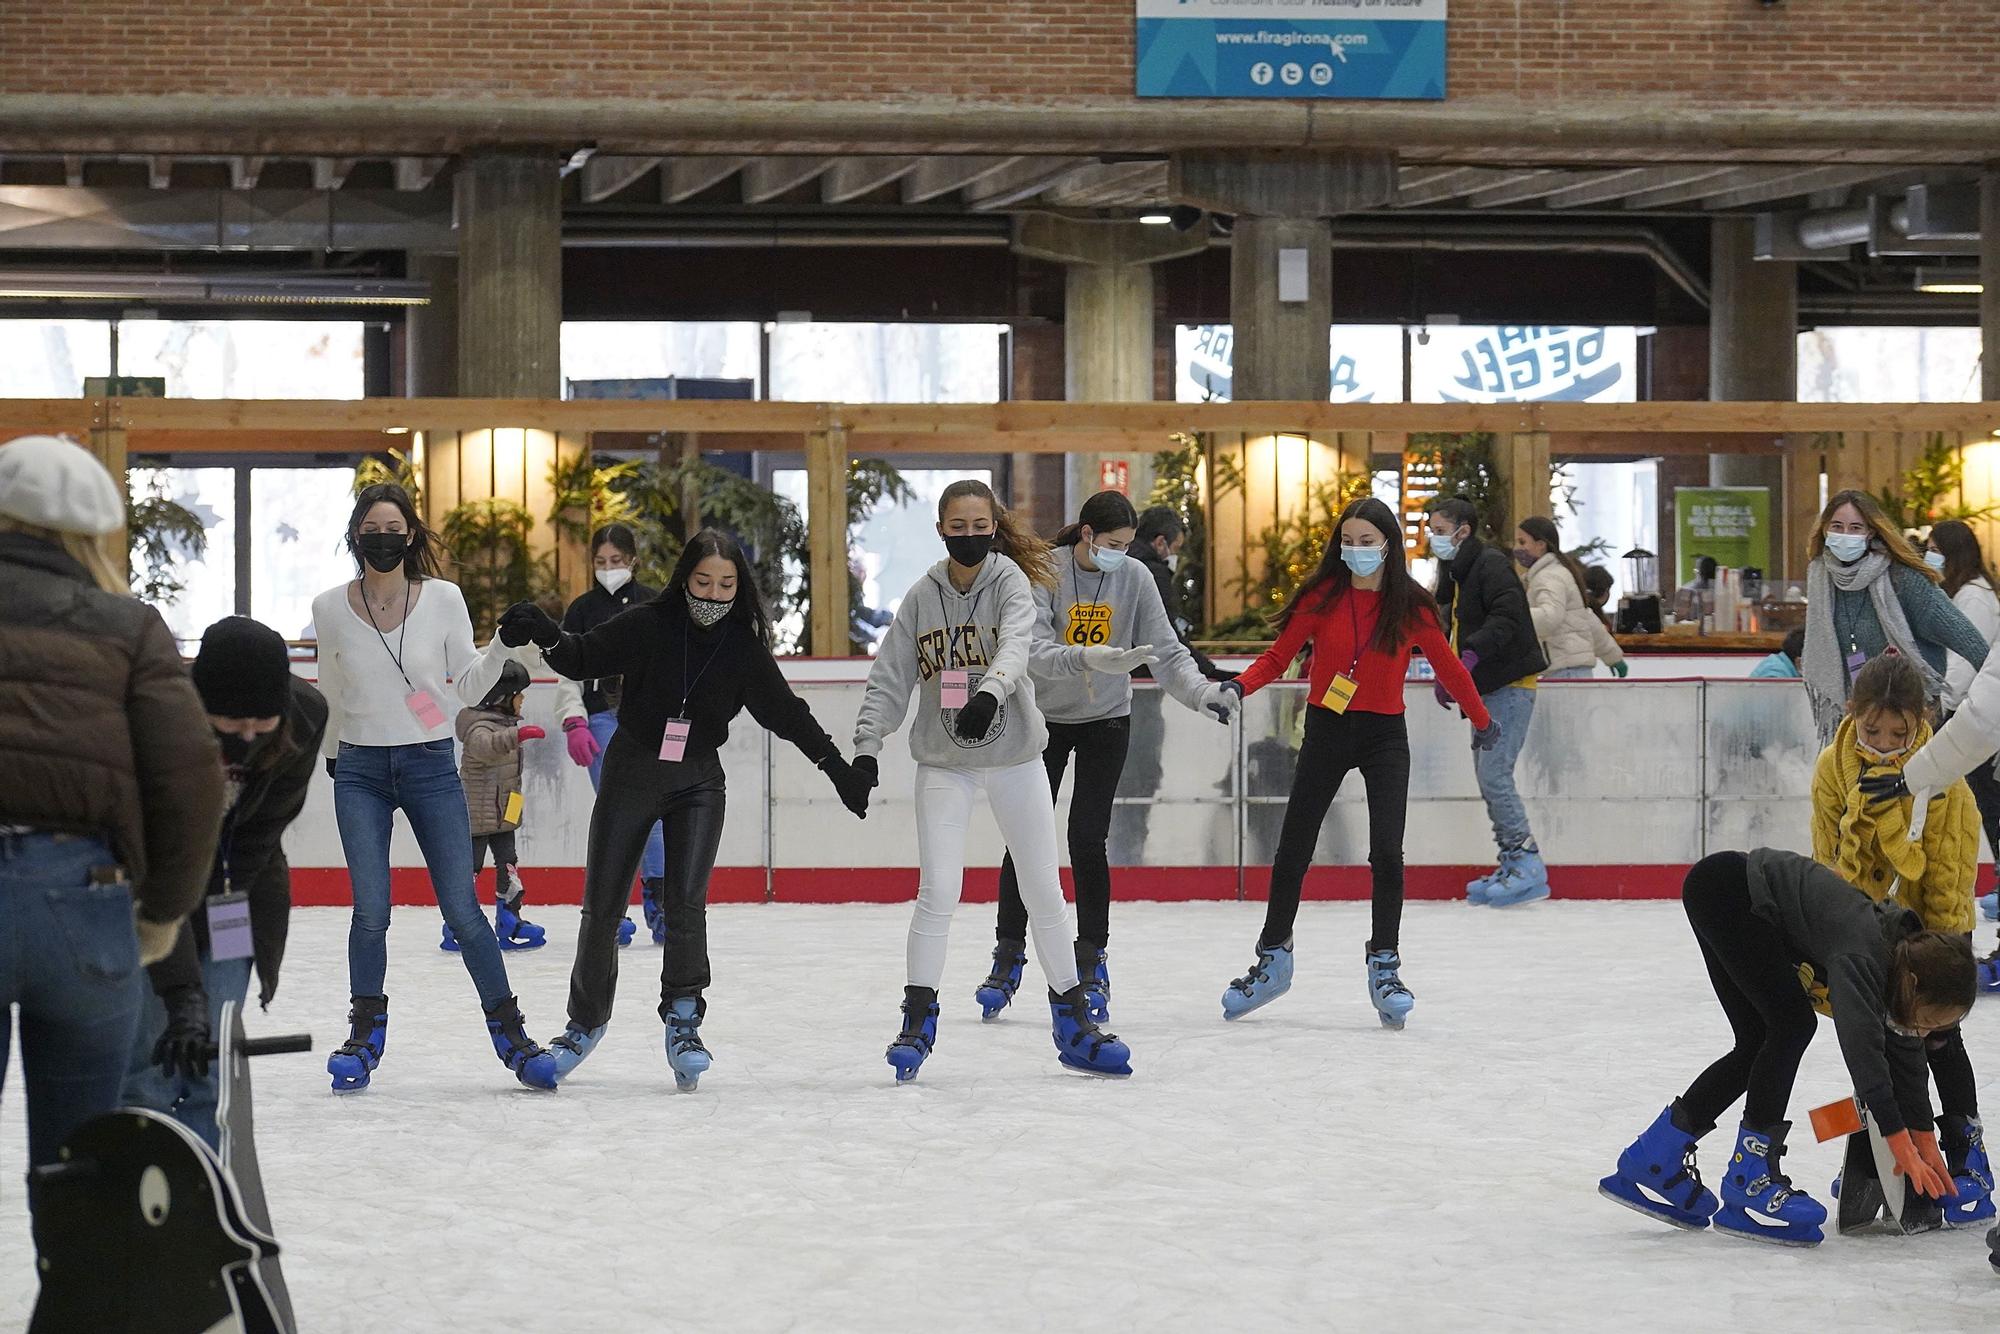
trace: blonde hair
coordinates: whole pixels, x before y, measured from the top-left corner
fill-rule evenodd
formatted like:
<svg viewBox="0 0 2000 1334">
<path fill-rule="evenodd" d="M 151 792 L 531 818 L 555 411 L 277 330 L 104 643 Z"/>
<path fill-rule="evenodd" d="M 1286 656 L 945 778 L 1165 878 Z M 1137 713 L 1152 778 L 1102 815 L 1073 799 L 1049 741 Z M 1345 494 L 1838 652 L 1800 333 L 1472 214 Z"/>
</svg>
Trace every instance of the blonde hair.
<svg viewBox="0 0 2000 1334">
<path fill-rule="evenodd" d="M 995 527 L 995 549 L 1015 562 L 1034 585 L 1053 589 L 1058 581 L 1050 544 L 1031 531 L 1024 522 L 1002 504 L 986 484 L 976 479 L 961 479 L 948 485 L 940 496 L 937 513 L 941 523 L 951 502 L 966 496 L 974 496 L 986 501 L 992 510 Z"/>
<path fill-rule="evenodd" d="M 95 585 L 105 592 L 121 596 L 131 596 L 128 578 L 120 571 L 123 553 L 117 544 L 124 533 L 123 528 L 102 536 L 60 531 L 26 523 L 7 516 L 0 516 L 0 532 L 16 533 L 56 546 L 86 569 Z"/>
</svg>

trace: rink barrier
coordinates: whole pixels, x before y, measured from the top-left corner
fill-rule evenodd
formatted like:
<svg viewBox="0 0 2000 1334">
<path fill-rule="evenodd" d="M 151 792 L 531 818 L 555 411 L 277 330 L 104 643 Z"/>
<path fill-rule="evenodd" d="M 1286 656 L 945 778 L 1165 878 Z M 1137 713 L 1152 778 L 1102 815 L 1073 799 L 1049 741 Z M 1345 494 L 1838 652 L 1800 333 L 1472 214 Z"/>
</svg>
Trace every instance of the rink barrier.
<svg viewBox="0 0 2000 1334">
<path fill-rule="evenodd" d="M 1809 852 L 1809 784 L 1817 747 L 1804 692 L 1796 680 L 1636 679 L 1549 682 L 1541 686 L 1517 776 L 1557 897 L 1605 900 L 1673 898 L 1688 865 L 1710 850 L 1766 845 Z M 1120 899 L 1182 901 L 1262 900 L 1291 781 L 1306 699 L 1304 683 L 1283 681 L 1245 700 L 1242 724 L 1228 732 L 1143 684 L 1135 694 L 1129 759 L 1114 813 L 1110 852 Z M 710 895 L 713 902 L 901 902 L 916 894 L 913 764 L 900 734 L 881 754 L 882 783 L 866 822 L 847 814 L 823 776 L 788 744 L 775 742 L 745 716 L 734 725 L 723 755 L 731 808 Z M 1461 899 L 1465 882 L 1493 866 L 1493 840 L 1472 772 L 1468 724 L 1435 704 L 1428 683 L 1411 683 L 1406 698 L 1412 765 L 1406 839 L 1406 893 L 1414 899 Z M 559 745 L 536 743 L 523 752 L 527 816 L 519 838 L 524 879 L 534 902 L 578 902 L 593 792 Z M 1311 900 L 1363 900 L 1369 893 L 1363 784 L 1351 775 L 1330 810 L 1303 893 Z M 330 784 L 314 783 L 306 813 L 286 836 L 297 903 L 346 904 L 349 887 L 332 818 Z M 795 686 L 833 737 L 849 737 L 863 689 L 858 682 L 798 681 Z M 1003 849 L 989 819 L 971 831 L 964 898 L 992 902 Z M 433 901 L 413 842 L 400 826 L 392 846 L 392 898 L 407 905 Z M 555 731 L 547 683 L 530 689 L 526 717 Z"/>
</svg>

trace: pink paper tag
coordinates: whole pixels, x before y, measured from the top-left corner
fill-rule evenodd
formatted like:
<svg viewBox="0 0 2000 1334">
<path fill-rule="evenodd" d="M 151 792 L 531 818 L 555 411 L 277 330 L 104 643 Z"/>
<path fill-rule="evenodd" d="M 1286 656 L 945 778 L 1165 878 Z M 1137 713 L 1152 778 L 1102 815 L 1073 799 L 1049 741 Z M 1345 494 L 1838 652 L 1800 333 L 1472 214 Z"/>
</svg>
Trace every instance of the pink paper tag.
<svg viewBox="0 0 2000 1334">
<path fill-rule="evenodd" d="M 962 709 L 969 703 L 970 687 L 970 672 L 963 670 L 946 670 L 941 674 L 940 707 L 947 709 Z"/>
<path fill-rule="evenodd" d="M 418 689 L 406 696 L 406 706 L 415 719 L 427 729 L 434 729 L 445 724 L 445 716 L 428 690 Z"/>
<path fill-rule="evenodd" d="M 664 725 L 663 738 L 658 757 L 662 761 L 679 763 L 683 760 L 691 730 L 691 721 L 684 719 L 670 719 Z"/>
</svg>

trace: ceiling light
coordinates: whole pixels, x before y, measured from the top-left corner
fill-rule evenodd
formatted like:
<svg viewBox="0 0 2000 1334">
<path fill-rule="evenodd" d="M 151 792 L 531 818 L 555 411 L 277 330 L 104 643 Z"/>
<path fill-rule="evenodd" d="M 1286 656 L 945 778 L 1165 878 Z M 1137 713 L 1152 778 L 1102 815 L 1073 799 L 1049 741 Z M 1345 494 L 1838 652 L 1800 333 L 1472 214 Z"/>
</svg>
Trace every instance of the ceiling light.
<svg viewBox="0 0 2000 1334">
<path fill-rule="evenodd" d="M 1138 221 L 1142 224 L 1157 226 L 1169 225 L 1173 220 L 1169 214 L 1162 212 L 1150 212 L 1139 215 Z"/>
<path fill-rule="evenodd" d="M 1915 286 L 1919 292 L 1935 294 L 1979 294 L 1984 290 L 1978 270 L 1970 268 L 1934 268 L 1917 268 L 1915 275 Z"/>
<path fill-rule="evenodd" d="M 0 300 L 111 301 L 185 302 L 211 304 L 270 304 L 390 306 L 421 306 L 429 303 L 428 283 L 420 281 L 365 278 L 342 278 L 319 275 L 250 274 L 202 276 L 95 273 L 84 270 L 42 271 L 0 269 Z"/>
</svg>

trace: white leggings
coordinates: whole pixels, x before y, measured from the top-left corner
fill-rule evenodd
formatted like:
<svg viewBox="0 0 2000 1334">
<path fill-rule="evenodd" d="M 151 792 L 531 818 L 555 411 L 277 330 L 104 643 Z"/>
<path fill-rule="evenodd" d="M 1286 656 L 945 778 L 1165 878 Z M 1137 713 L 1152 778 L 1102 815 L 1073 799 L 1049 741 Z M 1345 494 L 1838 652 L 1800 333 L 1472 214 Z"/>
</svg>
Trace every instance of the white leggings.
<svg viewBox="0 0 2000 1334">
<path fill-rule="evenodd" d="M 943 978 L 950 920 L 961 896 L 967 833 L 974 802 L 982 786 L 1001 834 L 1013 858 L 1037 960 L 1052 990 L 1066 992 L 1077 985 L 1071 920 L 1060 884 L 1055 809 L 1044 764 L 1039 758 L 1003 769 L 968 769 L 918 765 L 915 796 L 921 881 L 907 942 L 908 984 L 937 990 Z"/>
</svg>

